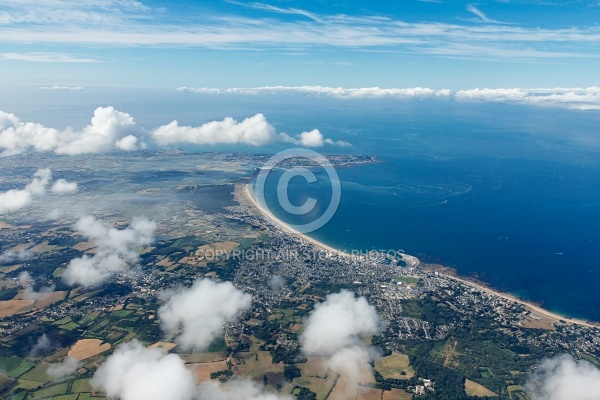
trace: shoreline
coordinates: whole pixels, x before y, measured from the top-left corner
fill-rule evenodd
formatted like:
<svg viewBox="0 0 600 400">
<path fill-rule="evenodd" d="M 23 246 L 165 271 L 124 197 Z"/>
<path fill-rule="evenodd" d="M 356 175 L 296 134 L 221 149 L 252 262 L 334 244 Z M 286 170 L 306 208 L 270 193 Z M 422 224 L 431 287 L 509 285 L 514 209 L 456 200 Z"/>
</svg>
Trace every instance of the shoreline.
<svg viewBox="0 0 600 400">
<path fill-rule="evenodd" d="M 528 308 L 531 312 L 539 314 L 557 322 L 561 321 L 590 328 L 600 328 L 600 323 L 570 317 L 559 314 L 543 308 L 529 301 L 521 299 L 514 295 L 491 288 L 481 283 L 475 282 L 466 278 L 457 276 L 442 272 L 437 272 L 442 276 L 459 282 L 463 284 L 490 294 L 522 305 Z M 299 238 L 323 250 L 337 255 L 341 255 L 347 257 L 353 257 L 349 254 L 325 244 L 305 234 L 298 232 L 290 227 L 284 222 L 278 218 L 260 204 L 256 199 L 249 183 L 246 184 L 240 184 L 243 186 L 238 193 L 244 197 L 257 211 L 277 226 L 283 231 Z M 415 256 L 406 255 L 411 258 L 417 259 Z"/>
</svg>

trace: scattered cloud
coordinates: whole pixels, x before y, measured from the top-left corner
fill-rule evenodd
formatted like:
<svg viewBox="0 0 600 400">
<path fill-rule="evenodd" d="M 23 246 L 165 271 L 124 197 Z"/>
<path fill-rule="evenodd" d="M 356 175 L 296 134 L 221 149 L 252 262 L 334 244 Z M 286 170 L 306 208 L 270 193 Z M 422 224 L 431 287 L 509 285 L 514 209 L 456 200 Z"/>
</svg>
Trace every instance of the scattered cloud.
<svg viewBox="0 0 600 400">
<path fill-rule="evenodd" d="M 24 271 L 19 274 L 18 279 L 19 284 L 25 287 L 23 295 L 23 299 L 27 300 L 31 300 L 38 301 L 44 299 L 55 290 L 55 285 L 46 286 L 42 287 L 37 291 L 33 290 L 33 285 L 34 281 L 29 272 Z"/>
<path fill-rule="evenodd" d="M 81 130 L 74 130 L 70 128 L 63 131 L 59 131 L 53 128 L 49 128 L 37 123 L 23 122 L 13 114 L 0 111 L 0 142 L 1 156 L 6 156 L 23 153 L 31 149 L 42 152 L 51 151 L 60 154 L 75 154 L 108 152 L 115 149 L 128 150 L 135 150 L 137 141 L 133 134 L 137 132 L 134 120 L 129 114 L 118 111 L 111 107 L 100 107 L 95 110 L 90 124 Z"/>
<path fill-rule="evenodd" d="M 466 11 L 472 14 L 480 24 L 446 23 L 437 21 L 411 22 L 390 17 L 374 16 L 352 16 L 341 14 L 321 14 L 301 9 L 280 7 L 262 3 L 228 2 L 239 6 L 230 8 L 227 13 L 205 13 L 202 19 L 187 17 L 174 6 L 156 10 L 142 4 L 132 6 L 130 2 L 111 0 L 105 2 L 93 1 L 70 2 L 46 0 L 34 5 L 31 1 L 3 3 L 4 8 L 0 18 L 0 41 L 14 43 L 90 45 L 101 46 L 148 46 L 157 47 L 192 46 L 220 49 L 242 48 L 253 51 L 260 51 L 266 48 L 297 52 L 312 48 L 342 48 L 356 50 L 385 50 L 416 54 L 427 53 L 436 55 L 431 49 L 442 49 L 447 46 L 470 45 L 493 49 L 513 49 L 532 48 L 531 61 L 549 51 L 557 59 L 569 59 L 563 54 L 576 53 L 587 58 L 597 58 L 595 47 L 600 36 L 600 28 L 596 26 L 575 26 L 562 28 L 533 26 L 527 27 L 501 24 L 487 15 L 475 4 L 468 5 Z M 98 61 L 88 57 L 57 53 L 2 53 L 1 58 L 42 62 L 92 62 Z M 479 60 L 498 60 L 510 58 L 501 51 L 496 54 L 479 55 Z M 245 13 L 249 7 L 265 13 Z M 177 13 L 177 18 L 167 19 Z"/>
<path fill-rule="evenodd" d="M 582 360 L 575 360 L 571 355 L 561 355 L 553 358 L 544 360 L 538 367 L 535 372 L 529 379 L 526 385 L 526 391 L 532 400 L 568 400 L 572 399 L 589 400 L 597 399 L 600 392 L 600 369 L 586 361 Z"/>
<path fill-rule="evenodd" d="M 47 370 L 47 375 L 53 380 L 58 380 L 73 374 L 79 369 L 81 365 L 79 361 L 72 357 L 65 357 L 61 363 L 51 363 Z"/>
<path fill-rule="evenodd" d="M 520 88 L 502 89 L 482 89 L 460 90 L 455 93 L 455 98 L 460 101 L 473 101 L 513 103 L 537 106 L 544 106 L 583 110 L 600 110 L 600 87 L 590 87 L 586 88 L 562 88 L 540 89 L 524 89 Z"/>
<path fill-rule="evenodd" d="M 29 356 L 34 358 L 41 356 L 46 355 L 51 352 L 55 348 L 51 341 L 49 337 L 44 333 L 38 339 L 36 343 L 30 351 Z"/>
<path fill-rule="evenodd" d="M 498 23 L 498 21 L 496 21 L 487 17 L 483 12 L 474 5 L 473 4 L 469 4 L 468 6 L 467 4 L 466 10 L 471 13 L 478 17 L 482 22 L 491 23 Z"/>
<path fill-rule="evenodd" d="M 247 379 L 242 380 L 233 380 L 223 384 L 218 382 L 212 381 L 204 383 L 199 387 L 199 399 L 206 400 L 293 400 L 292 396 L 282 395 L 268 392 L 264 386 L 260 385 L 254 381 Z"/>
<path fill-rule="evenodd" d="M 5 214 L 18 211 L 30 205 L 34 197 L 42 196 L 51 178 L 51 171 L 48 169 L 39 169 L 34 175 L 33 180 L 23 189 L 14 189 L 4 192 L 0 192 L 0 214 Z"/>
<path fill-rule="evenodd" d="M 57 90 L 76 91 L 80 91 L 84 90 L 84 87 L 78 86 L 58 86 L 54 85 L 56 86 L 45 86 L 38 88 L 41 90 Z"/>
<path fill-rule="evenodd" d="M 282 288 L 286 285 L 286 281 L 285 278 L 280 275 L 273 275 L 269 280 L 268 282 L 268 286 L 273 289 L 277 290 Z"/>
<path fill-rule="evenodd" d="M 97 370 L 91 381 L 92 385 L 101 390 L 110 398 L 119 398 L 123 400 L 190 400 L 194 399 L 211 400 L 292 400 L 291 396 L 283 396 L 268 392 L 262 385 L 250 380 L 232 380 L 225 383 L 219 383 L 214 381 L 203 383 L 197 386 L 192 373 L 180 357 L 174 354 L 168 354 L 161 348 L 145 348 L 138 340 L 133 341 L 120 345 Z"/>
<path fill-rule="evenodd" d="M 123 400 L 161 400 L 165 399 L 180 400 L 191 400 L 195 397 L 196 385 L 191 372 L 185 366 L 184 362 L 175 354 L 168 354 L 161 348 L 145 348 L 138 340 L 133 340 L 118 347 L 97 370 L 91 381 L 93 386 L 100 389 L 110 398 L 119 398 Z"/>
<path fill-rule="evenodd" d="M 376 357 L 376 352 L 361 341 L 361 336 L 377 334 L 382 330 L 382 323 L 374 307 L 370 305 L 364 297 L 355 298 L 354 293 L 346 291 L 328 295 L 325 302 L 316 305 L 305 323 L 305 329 L 300 338 L 303 352 L 308 355 L 327 356 L 326 366 L 336 373 L 341 375 L 341 379 L 344 383 L 344 389 L 348 395 L 354 397 L 362 377 L 370 376 L 371 370 L 370 362 Z"/>
<path fill-rule="evenodd" d="M 51 192 L 55 194 L 61 194 L 59 195 L 68 194 L 72 194 L 77 192 L 78 190 L 78 186 L 76 182 L 69 182 L 63 179 L 58 179 L 53 185 L 51 188 Z"/>
<path fill-rule="evenodd" d="M 437 90 L 426 88 L 417 87 L 413 88 L 382 88 L 376 87 L 354 88 L 349 88 L 317 86 L 264 86 L 266 87 L 242 88 L 204 88 L 182 87 L 178 88 L 179 91 L 186 92 L 204 94 L 253 94 L 296 93 L 327 96 L 332 97 L 349 99 L 388 98 L 417 98 L 440 97 L 446 97 L 450 95 L 451 91 L 447 89 Z"/>
<path fill-rule="evenodd" d="M 48 53 L 35 52 L 31 53 L 0 53 L 0 59 L 10 60 L 31 62 L 54 63 L 88 63 L 99 62 L 93 59 L 74 56 L 72 55 L 60 53 Z"/>
<path fill-rule="evenodd" d="M 26 250 L 20 250 L 16 251 L 8 250 L 0 254 L 0 265 L 6 265 L 15 264 L 26 260 L 32 257 L 32 253 Z M 1 201 L 1 194 L 0 199 Z"/>
<path fill-rule="evenodd" d="M 169 338 L 175 337 L 176 342 L 185 350 L 198 349 L 203 350 L 222 333 L 223 326 L 227 323 L 236 321 L 239 313 L 249 308 L 252 300 L 251 296 L 237 289 L 229 282 L 217 283 L 208 279 L 203 279 L 195 282 L 191 288 L 183 288 L 164 294 L 165 304 L 159 308 L 158 313 L 162 329 Z"/>
<path fill-rule="evenodd" d="M 251 95 L 262 94 L 296 93 L 301 94 L 323 96 L 345 99 L 369 99 L 386 98 L 409 99 L 447 99 L 461 101 L 501 102 L 522 104 L 536 106 L 565 108 L 583 110 L 600 110 L 600 87 L 574 88 L 517 88 L 473 89 L 453 91 L 448 89 L 414 88 L 380 88 L 376 87 L 358 88 L 339 88 L 316 86 L 289 87 L 285 86 L 273 86 L 271 87 L 239 88 L 202 88 L 180 87 L 178 91 L 193 93 L 214 95 L 229 94 Z M 287 140 L 293 142 L 298 139 L 291 138 Z M 324 139 L 323 143 L 329 143 L 328 139 Z M 318 141 L 308 141 L 308 143 L 318 143 Z"/>
<path fill-rule="evenodd" d="M 121 229 L 114 228 L 107 225 L 91 216 L 86 216 L 79 219 L 75 226 L 76 230 L 96 245 L 94 256 L 85 255 L 80 258 L 73 259 L 68 265 L 63 276 L 64 283 L 73 286 L 78 285 L 87 287 L 100 285 L 117 273 L 126 272 L 127 266 L 136 264 L 139 259 L 136 249 L 151 244 L 156 227 L 156 223 L 143 217 L 137 217 L 133 219 L 129 228 Z"/>
</svg>

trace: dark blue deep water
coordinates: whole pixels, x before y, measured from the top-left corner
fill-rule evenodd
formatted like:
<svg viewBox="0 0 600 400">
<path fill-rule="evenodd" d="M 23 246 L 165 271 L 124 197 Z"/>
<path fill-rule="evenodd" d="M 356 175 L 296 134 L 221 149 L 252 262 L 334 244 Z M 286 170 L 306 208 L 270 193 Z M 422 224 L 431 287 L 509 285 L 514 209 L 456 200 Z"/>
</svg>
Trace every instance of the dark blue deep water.
<svg viewBox="0 0 600 400">
<path fill-rule="evenodd" d="M 336 215 L 328 224 L 310 235 L 328 244 L 344 250 L 401 249 L 422 259 L 455 267 L 461 275 L 476 277 L 496 288 L 536 302 L 551 310 L 571 316 L 600 321 L 600 128 L 600 113 L 497 105 L 427 104 L 421 108 L 399 109 L 375 107 L 344 115 L 326 110 L 314 120 L 329 128 L 321 131 L 346 138 L 354 144 L 347 152 L 377 155 L 381 163 L 337 170 L 342 184 L 342 200 Z M 326 203 L 331 194 L 327 175 L 316 170 L 319 182 L 307 186 L 301 178 L 293 179 L 288 191 L 292 203 L 301 205 L 309 195 Z M 276 206 L 275 197 L 277 181 L 277 171 L 267 181 L 267 202 L 276 215 L 289 222 L 298 223 L 311 217 L 291 217 Z"/>
</svg>

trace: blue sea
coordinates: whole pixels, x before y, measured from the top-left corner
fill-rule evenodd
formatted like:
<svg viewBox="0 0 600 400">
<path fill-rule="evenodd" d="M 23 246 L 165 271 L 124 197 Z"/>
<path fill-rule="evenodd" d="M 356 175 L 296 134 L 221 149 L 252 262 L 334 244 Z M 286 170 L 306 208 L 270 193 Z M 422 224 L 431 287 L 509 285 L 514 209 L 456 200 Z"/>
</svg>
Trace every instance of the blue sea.
<svg viewBox="0 0 600 400">
<path fill-rule="evenodd" d="M 454 267 L 462 275 L 479 279 L 493 287 L 539 304 L 553 311 L 569 316 L 600 321 L 600 124 L 599 113 L 492 104 L 453 104 L 432 102 L 395 108 L 383 105 L 350 112 L 325 110 L 311 114 L 316 123 L 324 124 L 354 144 L 348 152 L 375 155 L 380 163 L 337 170 L 342 186 L 342 198 L 338 211 L 330 222 L 310 235 L 334 247 L 345 250 L 402 250 L 423 260 Z M 319 181 L 309 185 L 301 178 L 292 179 L 288 192 L 292 204 L 301 205 L 311 196 L 326 206 L 332 194 L 328 175 L 315 168 Z M 289 216 L 276 202 L 277 175 L 266 180 L 266 202 L 277 216 L 290 223 L 302 223 L 313 219 L 324 210 L 318 208 L 309 216 Z"/>
</svg>

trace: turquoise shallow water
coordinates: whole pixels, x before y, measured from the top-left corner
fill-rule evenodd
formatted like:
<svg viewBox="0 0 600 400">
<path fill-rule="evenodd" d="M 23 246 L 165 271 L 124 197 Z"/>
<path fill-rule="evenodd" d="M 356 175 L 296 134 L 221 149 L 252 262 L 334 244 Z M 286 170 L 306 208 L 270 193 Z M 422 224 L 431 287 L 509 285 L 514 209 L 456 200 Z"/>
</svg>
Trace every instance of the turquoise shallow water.
<svg viewBox="0 0 600 400">
<path fill-rule="evenodd" d="M 595 115 L 585 114 L 568 132 L 560 123 L 566 115 L 549 110 L 536 110 L 523 121 L 498 121 L 489 108 L 469 116 L 444 114 L 405 121 L 403 116 L 391 113 L 377 119 L 365 114 L 356 120 L 340 122 L 338 128 L 364 123 L 371 118 L 368 136 L 356 137 L 362 151 L 377 155 L 382 163 L 338 170 L 342 186 L 342 200 L 336 215 L 328 224 L 310 235 L 337 248 L 348 250 L 403 250 L 424 260 L 455 266 L 461 275 L 476 276 L 496 288 L 536 302 L 554 311 L 576 317 L 600 321 L 600 157 L 595 146 L 582 144 L 585 136 L 590 144 L 596 139 Z M 331 193 L 327 175 L 316 170 L 319 181 L 308 186 L 300 177 L 292 181 L 287 191 L 293 204 L 301 205 L 310 195 L 326 205 Z M 278 207 L 276 200 L 277 171 L 266 183 L 267 203 L 277 216 L 292 223 L 307 221 L 315 216 L 291 216 Z M 527 131 L 535 118 L 546 123 L 532 131 Z M 505 106 L 496 106 L 496 112 L 511 110 Z"/>
</svg>

